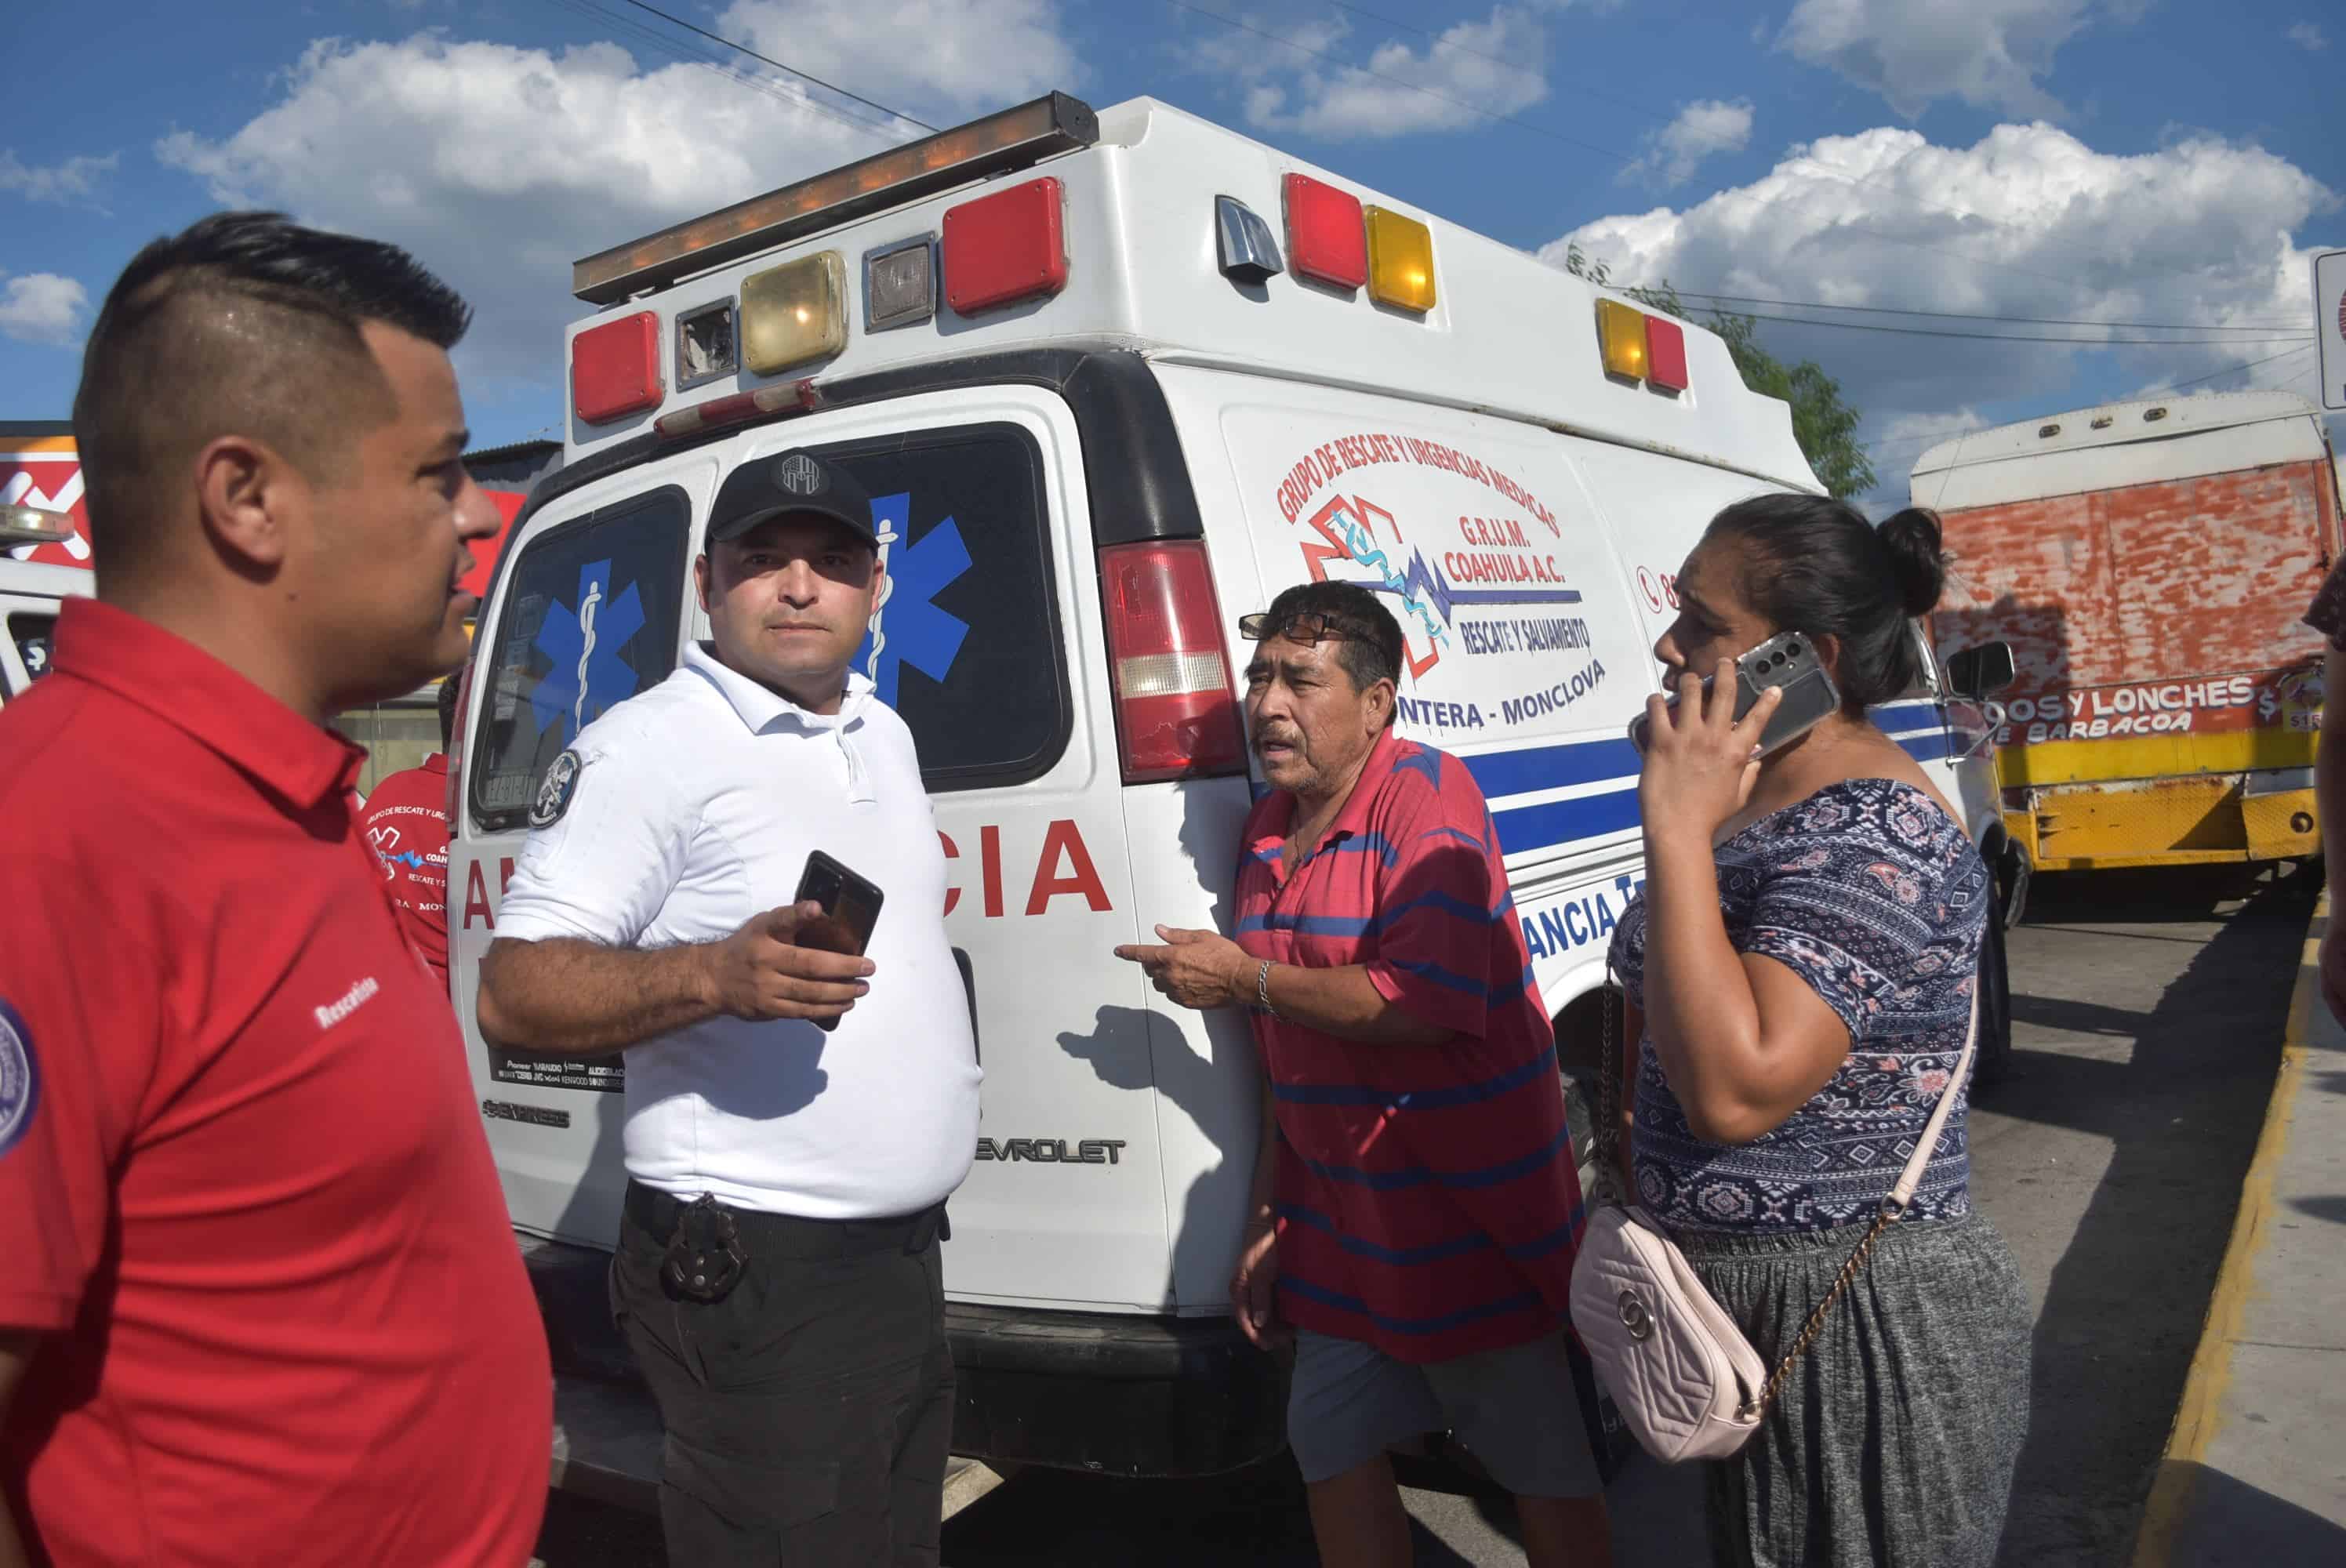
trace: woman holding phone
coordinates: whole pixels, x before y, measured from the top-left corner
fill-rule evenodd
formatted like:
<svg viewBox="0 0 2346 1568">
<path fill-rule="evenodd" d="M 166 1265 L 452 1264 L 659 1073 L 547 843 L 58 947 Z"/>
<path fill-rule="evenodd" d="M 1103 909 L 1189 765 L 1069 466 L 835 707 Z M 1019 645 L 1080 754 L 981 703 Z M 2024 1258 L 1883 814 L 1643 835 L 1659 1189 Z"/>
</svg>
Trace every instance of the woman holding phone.
<svg viewBox="0 0 2346 1568">
<path fill-rule="evenodd" d="M 1623 1075 L 1635 1107 L 1619 1127 L 1634 1190 L 1772 1369 L 1789 1351 L 1855 1252 L 1940 1098 L 1964 1053 L 1993 882 L 1959 819 L 1911 758 L 1865 717 L 1917 684 L 1919 657 L 1909 622 L 1935 605 L 1943 575 L 1936 516 L 1908 509 L 1876 528 L 1842 502 L 1784 494 L 1739 502 L 1715 517 L 1677 579 L 1682 613 L 1655 647 L 1678 701 L 1650 700 L 1640 792 L 1648 881 L 1617 929 L 1610 957 L 1629 1003 Z M 2004 1240 L 1970 1203 L 1964 1102 L 1959 1097 L 1905 1217 L 1889 1226 L 1787 1376 L 1756 1437 L 1734 1458 L 1708 1465 L 1708 1512 L 1715 1560 L 1734 1564 L 1990 1564 L 2026 1427 L 2032 1311 Z M 1840 697 L 1769 731 L 1784 695 L 1773 687 L 1737 718 L 1737 657 L 1790 631 L 1807 640 Z"/>
</svg>

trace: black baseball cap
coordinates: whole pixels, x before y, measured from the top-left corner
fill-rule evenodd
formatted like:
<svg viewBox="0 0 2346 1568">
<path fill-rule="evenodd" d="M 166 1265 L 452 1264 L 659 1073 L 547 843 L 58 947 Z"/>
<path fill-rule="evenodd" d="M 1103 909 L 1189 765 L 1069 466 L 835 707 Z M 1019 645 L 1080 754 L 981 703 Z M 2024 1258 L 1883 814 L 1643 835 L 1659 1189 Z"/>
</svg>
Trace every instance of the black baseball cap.
<svg viewBox="0 0 2346 1568">
<path fill-rule="evenodd" d="M 786 514 L 809 514 L 835 521 L 862 541 L 878 547 L 869 494 L 843 467 L 803 449 L 793 449 L 738 465 L 722 483 L 713 505 L 706 536 L 710 544 L 733 540 L 760 524 Z"/>
</svg>

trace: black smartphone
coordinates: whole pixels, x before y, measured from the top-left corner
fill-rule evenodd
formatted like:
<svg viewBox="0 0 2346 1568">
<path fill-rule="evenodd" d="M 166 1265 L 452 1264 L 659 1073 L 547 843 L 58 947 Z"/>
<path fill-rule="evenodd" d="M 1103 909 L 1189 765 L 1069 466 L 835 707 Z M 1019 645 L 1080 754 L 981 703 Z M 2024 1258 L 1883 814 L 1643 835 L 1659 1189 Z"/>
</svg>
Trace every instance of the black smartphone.
<svg viewBox="0 0 2346 1568">
<path fill-rule="evenodd" d="M 863 955 L 874 932 L 884 896 L 879 887 L 821 850 L 811 850 L 792 903 L 815 902 L 822 911 L 822 917 L 800 927 L 794 940 L 798 945 L 857 955 Z M 812 1021 L 828 1033 L 838 1025 L 836 1017 Z"/>
<path fill-rule="evenodd" d="M 1816 653 L 1812 639 L 1795 630 L 1779 634 L 1743 654 L 1736 661 L 1738 690 L 1734 717 L 1740 721 L 1770 687 L 1782 687 L 1784 696 L 1760 738 L 1760 755 L 1769 755 L 1800 738 L 1840 708 L 1841 697 Z M 1642 710 L 1628 727 L 1629 738 L 1642 755 L 1647 739 L 1648 716 Z M 1706 676 L 1701 686 L 1707 697 L 1716 678 Z M 1674 712 L 1680 699 L 1673 691 L 1667 704 Z"/>
</svg>

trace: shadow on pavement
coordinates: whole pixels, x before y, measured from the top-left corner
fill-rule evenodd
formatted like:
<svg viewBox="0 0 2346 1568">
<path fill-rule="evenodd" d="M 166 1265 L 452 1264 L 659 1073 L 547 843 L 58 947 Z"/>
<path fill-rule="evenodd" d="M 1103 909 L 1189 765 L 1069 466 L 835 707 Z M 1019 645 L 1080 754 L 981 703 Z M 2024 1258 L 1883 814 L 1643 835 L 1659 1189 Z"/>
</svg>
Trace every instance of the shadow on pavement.
<svg viewBox="0 0 2346 1568">
<path fill-rule="evenodd" d="M 2100 928 L 2108 938 L 2159 940 L 2157 933 L 2114 928 L 2188 921 L 2219 926 L 2146 1015 L 2066 998 L 2014 995 L 2016 1025 L 2133 1040 L 2130 1054 L 2102 1056 L 2016 1047 L 2011 1079 L 1978 1096 L 1983 1110 L 2108 1138 L 2112 1158 L 2050 1280 L 2035 1334 L 2031 1431 L 2015 1481 L 2013 1515 L 2033 1528 L 2008 1532 L 2004 1564 L 2033 1568 L 2050 1563 L 2101 1563 L 2099 1543 L 2127 1539 L 2154 1472 L 2202 1324 L 2275 1076 L 2303 931 L 2320 879 L 2303 871 L 2250 885 L 2229 868 L 2226 874 L 2106 872 L 2106 883 L 2054 888 L 2041 908 L 2032 897 L 2031 923 Z"/>
<path fill-rule="evenodd" d="M 2346 1195 L 2326 1195 L 2289 1200 L 2290 1207 L 2311 1217 L 2334 1224 L 2346 1223 Z"/>
<path fill-rule="evenodd" d="M 2346 1528 L 2228 1473 L 2202 1464 L 2178 1461 L 2189 1475 L 2191 1523 L 2175 1541 L 2169 1561 L 2199 1568 L 2269 1568 L 2273 1565 L 2346 1563 Z"/>
<path fill-rule="evenodd" d="M 2030 881 L 2025 922 L 2031 925 L 2182 923 L 2218 920 L 2223 905 L 2254 898 L 2260 891 L 2276 886 L 2266 868 L 2242 865 L 2132 868 L 2040 873 Z M 2280 884 L 2300 883 L 2318 889 L 2319 874 L 2304 869 L 2282 873 Z"/>
<path fill-rule="evenodd" d="M 1134 1480 L 1030 1469 L 945 1524 L 943 1557 L 949 1568 L 1031 1568 L 1037 1564 L 1117 1564 L 1120 1568 L 1192 1568 L 1204 1563 L 1242 1568 L 1316 1568 L 1319 1560 L 1311 1542 L 1301 1481 L 1290 1458 L 1281 1457 L 1219 1477 L 1198 1480 Z M 1423 1568 L 1470 1568 L 1465 1560 L 1413 1522 L 1415 1561 Z"/>
</svg>

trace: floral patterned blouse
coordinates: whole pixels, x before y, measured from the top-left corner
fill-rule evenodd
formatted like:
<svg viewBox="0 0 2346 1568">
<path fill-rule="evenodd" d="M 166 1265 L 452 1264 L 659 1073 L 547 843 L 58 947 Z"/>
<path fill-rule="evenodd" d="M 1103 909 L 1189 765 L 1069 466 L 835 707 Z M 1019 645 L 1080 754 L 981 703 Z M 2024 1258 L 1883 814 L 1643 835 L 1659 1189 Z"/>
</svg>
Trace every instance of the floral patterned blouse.
<svg viewBox="0 0 2346 1568">
<path fill-rule="evenodd" d="M 1733 947 L 1780 961 L 1810 984 L 1849 1027 L 1851 1049 L 1830 1082 L 1783 1124 L 1746 1145 L 1719 1145 L 1695 1135 L 1667 1082 L 1650 1039 L 1641 1042 L 1635 1096 L 1634 1175 L 1644 1207 L 1668 1227 L 1735 1231 L 1809 1230 L 1869 1219 L 1894 1185 L 1963 1053 L 1992 892 L 1992 878 L 1965 832 L 1927 793 L 1898 780 L 1869 779 L 1842 781 L 1749 825 L 1716 849 L 1721 909 Z M 1918 1188 L 1910 1218 L 1945 1219 L 1968 1215 L 1967 1084 L 1963 1087 Z M 1626 911 L 1612 942 L 1611 962 L 1631 1000 L 1642 1006 L 1647 924 L 1642 897 Z"/>
</svg>

